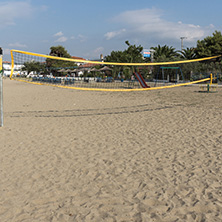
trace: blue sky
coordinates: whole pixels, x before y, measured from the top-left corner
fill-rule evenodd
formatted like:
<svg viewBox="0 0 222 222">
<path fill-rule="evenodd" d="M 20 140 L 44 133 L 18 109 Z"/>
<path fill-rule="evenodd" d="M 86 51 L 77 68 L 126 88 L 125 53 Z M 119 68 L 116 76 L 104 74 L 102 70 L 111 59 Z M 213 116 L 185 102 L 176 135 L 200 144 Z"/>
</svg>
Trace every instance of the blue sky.
<svg viewBox="0 0 222 222">
<path fill-rule="evenodd" d="M 11 49 L 15 49 L 45 54 L 49 54 L 51 46 L 63 45 L 70 54 L 88 59 L 98 59 L 100 54 L 109 55 L 112 51 L 123 50 L 127 48 L 125 41 L 127 40 L 132 44 L 141 45 L 146 49 L 159 44 L 171 46 L 180 50 L 181 42 L 180 37 L 187 37 L 184 40 L 184 47 L 192 47 L 196 45 L 197 40 L 201 40 L 210 35 L 216 30 L 222 31 L 222 0 L 136 0 L 112 0 L 108 1 L 100 0 L 86 0 L 82 1 L 70 0 L 0 0 L 0 45 L 4 51 L 4 60 L 10 60 L 9 53 Z"/>
</svg>

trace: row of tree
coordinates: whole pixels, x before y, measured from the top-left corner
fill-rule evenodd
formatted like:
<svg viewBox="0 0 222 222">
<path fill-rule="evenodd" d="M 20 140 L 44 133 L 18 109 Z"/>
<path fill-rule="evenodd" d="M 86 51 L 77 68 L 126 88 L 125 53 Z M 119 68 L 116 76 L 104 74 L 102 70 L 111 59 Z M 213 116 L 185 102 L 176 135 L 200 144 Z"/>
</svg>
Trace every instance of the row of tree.
<svg viewBox="0 0 222 222">
<path fill-rule="evenodd" d="M 207 37 L 202 40 L 198 40 L 196 47 L 187 48 L 182 50 L 176 50 L 174 47 L 165 45 L 161 46 L 151 47 L 154 53 L 153 58 L 155 62 L 165 62 L 172 61 L 187 60 L 207 57 L 214 56 L 222 54 L 222 35 L 220 31 L 215 31 L 212 35 Z M 195 74 L 198 75 L 197 79 L 201 75 L 208 74 L 211 72 L 217 73 L 221 73 L 222 68 L 222 64 L 220 58 L 216 60 L 211 60 L 207 62 L 203 62 L 184 64 L 180 65 L 182 69 L 183 73 L 185 79 L 190 79 L 195 78 Z M 124 42 L 128 45 L 127 49 L 123 51 L 112 51 L 111 54 L 105 57 L 105 62 L 122 62 L 129 63 L 133 62 L 136 63 L 149 62 L 152 60 L 149 58 L 144 59 L 142 54 L 143 50 L 143 46 L 130 45 L 128 41 Z M 156 66 L 154 67 L 139 68 L 145 78 L 155 78 L 155 76 L 159 71 L 159 67 Z M 133 66 L 131 69 L 128 67 L 115 67 L 116 73 L 121 72 L 125 73 L 129 77 L 134 70 Z M 176 71 L 168 69 L 167 74 L 171 74 Z"/>
<path fill-rule="evenodd" d="M 195 59 L 196 58 L 200 58 L 222 54 L 222 36 L 221 32 L 215 31 L 212 35 L 207 37 L 202 40 L 198 40 L 196 47 L 187 48 L 180 51 L 171 46 L 166 45 L 162 46 L 150 47 L 154 51 L 153 58 L 155 62 L 160 62 Z M 125 42 L 128 48 L 123 51 L 112 51 L 109 55 L 105 56 L 104 62 L 132 63 L 137 63 L 150 62 L 150 58 L 144 59 L 142 54 L 143 50 L 142 46 L 131 45 L 128 40 Z M 34 71 L 38 72 L 43 71 L 44 73 L 49 72 L 53 72 L 53 74 L 56 74 L 59 68 L 70 67 L 77 66 L 74 62 L 59 60 L 51 59 L 47 58 L 45 63 L 38 62 L 34 61 L 30 61 L 25 63 L 23 69 L 28 72 Z M 191 79 L 190 72 L 210 72 L 214 71 L 221 72 L 221 60 L 210 62 L 199 63 L 195 63 L 183 65 L 183 71 L 186 79 Z M 71 56 L 63 46 L 52 46 L 50 49 L 50 55 L 53 56 L 68 58 L 71 58 Z M 120 66 L 116 67 L 115 65 L 113 73 L 114 77 L 115 77 L 121 72 L 127 77 L 131 75 L 135 68 L 135 67 Z M 153 78 L 154 73 L 158 72 L 157 68 L 151 67 L 153 69 L 148 68 L 144 68 L 142 71 L 144 76 L 147 78 Z"/>
<path fill-rule="evenodd" d="M 161 46 L 159 45 L 155 47 L 151 47 L 152 50 L 154 50 L 154 60 L 157 62 L 170 61 L 174 61 L 184 59 L 186 60 L 198 58 L 208 57 L 222 54 L 222 36 L 221 32 L 217 31 L 215 31 L 212 36 L 207 37 L 202 40 L 198 40 L 197 43 L 196 47 L 187 48 L 182 50 L 176 50 L 174 47 L 165 45 Z M 105 57 L 105 61 L 120 62 L 144 62 L 144 60 L 142 54 L 143 48 L 140 44 L 139 46 L 134 45 L 130 45 L 128 41 L 124 42 L 128 45 L 127 49 L 123 51 L 112 51 L 111 54 Z M 148 62 L 151 60 L 147 58 L 146 61 Z"/>
</svg>

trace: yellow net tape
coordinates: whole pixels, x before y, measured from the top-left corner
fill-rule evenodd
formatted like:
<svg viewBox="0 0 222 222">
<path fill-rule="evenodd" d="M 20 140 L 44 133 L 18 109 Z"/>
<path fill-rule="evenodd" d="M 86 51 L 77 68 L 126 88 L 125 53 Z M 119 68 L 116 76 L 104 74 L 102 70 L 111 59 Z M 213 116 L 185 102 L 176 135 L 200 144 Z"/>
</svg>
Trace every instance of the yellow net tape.
<svg viewBox="0 0 222 222">
<path fill-rule="evenodd" d="M 103 62 L 87 60 L 76 59 L 59 57 L 46 55 L 35 53 L 28 52 L 17 50 L 11 50 L 11 56 L 13 52 L 15 52 L 20 53 L 28 55 L 37 56 L 59 60 L 69 61 L 74 62 L 84 63 L 97 64 L 107 65 L 122 66 L 147 66 L 166 65 L 177 64 L 186 63 L 197 62 L 202 61 L 214 59 L 220 57 L 221 55 L 209 57 L 197 59 L 189 60 L 185 60 L 169 62 L 150 63 L 125 63 L 107 62 Z M 12 55 L 12 59 L 13 61 L 13 57 Z"/>
<path fill-rule="evenodd" d="M 2 55 L 0 55 L 0 74 L 2 71 Z"/>
<path fill-rule="evenodd" d="M 95 88 L 90 88 L 76 87 L 68 86 L 58 85 L 42 83 L 32 82 L 20 79 L 13 79 L 12 77 L 12 80 L 14 80 L 29 83 L 37 85 L 44 85 L 56 87 L 70 89 L 80 90 L 91 91 L 98 91 L 115 92 L 123 92 L 138 91 L 142 91 L 155 90 L 160 89 L 173 88 L 183 86 L 192 85 L 190 84 L 195 84 L 207 81 L 208 81 L 212 78 L 207 78 L 199 80 L 186 83 L 177 84 L 173 85 L 165 86 L 156 87 L 148 88 L 130 89 L 113 89 Z"/>
</svg>

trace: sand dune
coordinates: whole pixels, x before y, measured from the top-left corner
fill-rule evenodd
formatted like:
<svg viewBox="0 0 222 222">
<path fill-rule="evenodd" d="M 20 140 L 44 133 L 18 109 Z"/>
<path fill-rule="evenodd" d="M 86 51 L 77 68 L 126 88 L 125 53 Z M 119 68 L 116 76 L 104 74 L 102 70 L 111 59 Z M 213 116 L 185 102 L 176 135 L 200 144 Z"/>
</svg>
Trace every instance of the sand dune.
<svg viewBox="0 0 222 222">
<path fill-rule="evenodd" d="M 185 87 L 163 90 L 140 92 L 102 92 L 70 90 L 46 86 L 40 86 L 4 79 L 4 127 L 0 128 L 0 222 L 6 222 L 73 221 L 155 221 L 159 222 L 186 221 L 222 221 L 222 91 L 220 87 L 217 93 L 198 93 L 199 87 Z"/>
</svg>

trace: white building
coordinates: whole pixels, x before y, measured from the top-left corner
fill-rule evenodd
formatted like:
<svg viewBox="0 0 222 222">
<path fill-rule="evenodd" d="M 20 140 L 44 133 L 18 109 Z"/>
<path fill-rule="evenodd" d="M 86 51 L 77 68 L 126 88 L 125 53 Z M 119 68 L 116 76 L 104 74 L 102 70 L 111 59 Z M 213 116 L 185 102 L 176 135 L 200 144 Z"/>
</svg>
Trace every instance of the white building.
<svg viewBox="0 0 222 222">
<path fill-rule="evenodd" d="M 12 65 L 11 67 L 11 62 L 7 61 L 3 61 L 3 76 L 5 76 L 9 77 L 11 75 L 11 71 Z M 13 75 L 21 75 L 25 74 L 24 71 L 21 70 L 23 66 L 24 65 L 20 65 L 14 64 L 14 68 Z"/>
</svg>

